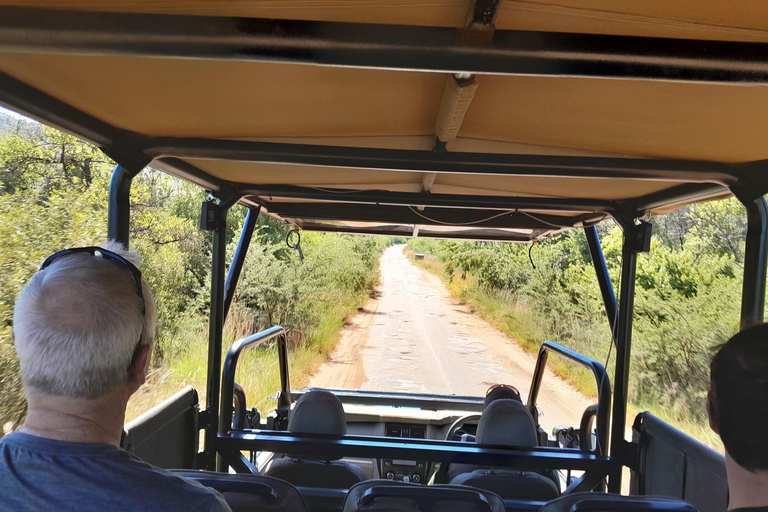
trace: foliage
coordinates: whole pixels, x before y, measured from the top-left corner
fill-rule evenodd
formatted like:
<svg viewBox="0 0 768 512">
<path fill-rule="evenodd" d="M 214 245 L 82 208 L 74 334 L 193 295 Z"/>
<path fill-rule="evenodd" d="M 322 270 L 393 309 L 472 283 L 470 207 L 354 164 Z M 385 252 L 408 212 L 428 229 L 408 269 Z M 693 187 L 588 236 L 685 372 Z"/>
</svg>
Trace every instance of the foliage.
<svg viewBox="0 0 768 512">
<path fill-rule="evenodd" d="M 714 348 L 738 330 L 738 323 L 746 221 L 743 209 L 735 199 L 690 206 L 655 220 L 651 253 L 638 257 L 630 391 L 632 401 L 674 420 L 701 422 L 705 419 L 704 398 L 709 385 L 708 366 Z M 534 349 L 545 339 L 554 340 L 602 362 L 610 352 L 611 336 L 584 234 L 574 229 L 533 246 L 483 242 L 431 242 L 409 241 L 409 249 L 436 255 L 442 262 L 450 280 L 474 276 L 476 281 L 466 280 L 457 288 L 462 298 L 470 302 L 498 325 L 515 335 L 524 346 Z M 621 230 L 611 223 L 603 223 L 599 229 L 606 261 L 615 289 L 619 288 L 622 236 Z"/>
<path fill-rule="evenodd" d="M 19 293 L 47 256 L 66 247 L 97 245 L 106 239 L 107 202 L 109 183 L 114 164 L 97 149 L 69 135 L 29 122 L 0 139 L 0 278 L 4 286 L 0 290 L 0 424 L 15 429 L 23 420 L 26 410 L 11 334 L 13 306 Z M 340 323 L 365 299 L 377 280 L 378 254 L 391 240 L 337 235 L 309 234 L 302 236 L 303 262 L 284 242 L 289 229 L 273 219 L 261 215 L 230 318 L 239 318 L 238 334 L 282 323 L 289 331 L 300 372 L 308 373 L 314 363 L 331 349 Z M 148 168 L 134 179 L 131 197 L 130 246 L 142 256 L 142 274 L 153 290 L 158 309 L 158 323 L 153 361 L 153 382 L 160 387 L 165 380 L 177 386 L 185 379 L 200 386 L 204 383 L 211 238 L 197 229 L 203 190 Z M 247 210 L 238 206 L 229 212 L 227 236 L 229 253 L 233 253 Z M 142 406 L 150 406 L 166 396 L 152 395 L 154 400 L 138 399 Z M 257 387 L 272 382 L 267 371 Z"/>
<path fill-rule="evenodd" d="M 308 233 L 302 235 L 301 244 L 305 259 L 301 261 L 296 251 L 288 250 L 284 241 L 277 242 L 270 229 L 261 229 L 247 257 L 237 294 L 236 301 L 242 306 L 255 312 L 254 317 L 260 329 L 275 325 L 283 325 L 289 333 L 289 338 L 293 344 L 301 343 L 303 335 L 310 331 L 321 320 L 324 307 L 346 301 L 350 295 L 366 293 L 372 289 L 377 279 L 378 257 L 384 246 L 388 243 L 387 239 L 344 235 Z"/>
</svg>

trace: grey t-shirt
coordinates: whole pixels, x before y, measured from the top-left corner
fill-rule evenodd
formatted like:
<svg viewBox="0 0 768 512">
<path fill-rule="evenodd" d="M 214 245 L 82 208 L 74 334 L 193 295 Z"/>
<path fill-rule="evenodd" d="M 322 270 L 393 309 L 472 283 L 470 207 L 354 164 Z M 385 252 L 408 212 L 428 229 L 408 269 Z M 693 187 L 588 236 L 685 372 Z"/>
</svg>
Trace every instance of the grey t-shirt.
<svg viewBox="0 0 768 512">
<path fill-rule="evenodd" d="M 120 448 L 106 444 L 74 443 L 52 440 L 17 432 L 0 439 L 0 512 L 11 511 L 131 511 L 195 512 L 200 511 L 231 512 L 224 499 L 219 493 L 196 483 L 185 480 L 166 471 L 142 462 Z"/>
</svg>

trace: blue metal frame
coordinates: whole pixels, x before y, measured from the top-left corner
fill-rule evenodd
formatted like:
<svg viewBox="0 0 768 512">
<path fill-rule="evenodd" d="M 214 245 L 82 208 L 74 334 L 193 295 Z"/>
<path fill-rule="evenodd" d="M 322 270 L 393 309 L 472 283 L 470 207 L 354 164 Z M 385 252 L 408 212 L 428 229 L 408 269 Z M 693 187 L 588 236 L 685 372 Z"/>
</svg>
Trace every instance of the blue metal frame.
<svg viewBox="0 0 768 512">
<path fill-rule="evenodd" d="M 243 225 L 241 233 L 226 280 L 224 290 L 224 316 L 225 322 L 228 315 L 234 295 L 235 290 L 238 282 L 256 224 L 260 213 L 261 207 L 256 207 L 249 210 Z"/>
<path fill-rule="evenodd" d="M 766 272 L 768 261 L 768 207 L 765 197 L 762 196 L 752 201 L 742 201 L 747 210 L 748 227 L 746 243 L 742 296 L 741 327 L 743 329 L 763 322 L 765 302 L 766 278 Z"/>
<path fill-rule="evenodd" d="M 611 330 L 612 336 L 612 340 L 615 344 L 615 337 L 618 308 L 614 290 L 605 260 L 596 226 L 591 226 L 584 229 L 597 278 L 605 310 Z"/>
<path fill-rule="evenodd" d="M 579 353 L 550 341 L 545 341 L 540 348 L 536 366 L 533 376 L 531 388 L 528 399 L 527 406 L 535 418 L 537 397 L 540 390 L 549 353 L 553 352 L 582 367 L 591 370 L 596 379 L 598 395 L 597 432 L 597 444 L 596 453 L 600 455 L 607 453 L 609 424 L 610 416 L 611 388 L 610 379 L 602 364 Z"/>
<path fill-rule="evenodd" d="M 285 351 L 286 347 L 285 331 L 281 326 L 277 326 L 236 341 L 229 350 L 225 358 L 221 386 L 221 411 L 219 421 L 219 433 L 230 432 L 232 427 L 235 374 L 240 355 L 245 350 L 265 343 L 277 337 L 278 350 Z M 277 407 L 290 407 L 291 399 L 290 386 L 288 376 L 287 359 L 281 358 L 281 391 Z"/>
<path fill-rule="evenodd" d="M 625 434 L 628 394 L 628 386 L 631 344 L 637 253 L 635 249 L 635 233 L 634 224 L 624 226 L 624 241 L 622 251 L 622 261 L 621 286 L 618 319 L 618 325 L 616 331 L 616 354 L 612 424 L 610 444 L 610 455 L 613 459 L 626 463 L 627 459 Z M 609 492 L 619 493 L 621 489 L 622 472 L 619 466 L 609 477 L 608 488 Z"/>
<path fill-rule="evenodd" d="M 579 450 L 548 447 L 524 447 L 510 448 L 490 447 L 464 442 L 424 439 L 412 439 L 346 435 L 336 436 L 289 433 L 285 431 L 249 430 L 220 433 L 217 442 L 219 451 L 229 461 L 236 454 L 242 451 L 266 451 L 278 453 L 292 453 L 299 449 L 303 456 L 335 459 L 344 457 L 391 458 L 447 463 L 461 463 L 524 468 L 528 470 L 553 469 L 583 470 L 605 475 L 621 467 L 611 458 Z"/>
</svg>

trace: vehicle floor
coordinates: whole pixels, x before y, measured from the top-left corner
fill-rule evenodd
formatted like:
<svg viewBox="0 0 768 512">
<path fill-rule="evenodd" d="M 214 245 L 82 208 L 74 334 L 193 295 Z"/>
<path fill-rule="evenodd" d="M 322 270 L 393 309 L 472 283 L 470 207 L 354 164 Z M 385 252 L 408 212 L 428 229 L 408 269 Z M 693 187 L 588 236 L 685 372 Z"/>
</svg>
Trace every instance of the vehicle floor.
<svg viewBox="0 0 768 512">
<path fill-rule="evenodd" d="M 439 278 L 413 265 L 403 254 L 403 244 L 387 248 L 382 257 L 380 286 L 362 310 L 346 323 L 336 348 L 328 359 L 312 377 L 310 385 L 318 387 L 482 396 L 490 385 L 500 383 L 515 385 L 527 397 L 537 357 L 527 353 L 512 339 L 480 318 L 454 299 Z M 546 372 L 539 396 L 540 422 L 547 431 L 556 426 L 577 426 L 585 407 L 597 401 L 580 393 L 572 386 L 551 372 Z"/>
</svg>

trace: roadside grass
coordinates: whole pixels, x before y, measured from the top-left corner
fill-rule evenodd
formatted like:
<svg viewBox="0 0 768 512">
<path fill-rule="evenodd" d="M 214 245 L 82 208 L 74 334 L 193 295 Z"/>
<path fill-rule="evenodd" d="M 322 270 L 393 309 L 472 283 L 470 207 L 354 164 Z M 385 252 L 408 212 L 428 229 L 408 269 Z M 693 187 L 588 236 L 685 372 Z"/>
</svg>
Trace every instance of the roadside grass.
<svg viewBox="0 0 768 512">
<path fill-rule="evenodd" d="M 472 311 L 515 340 L 526 352 L 537 354 L 542 343 L 545 339 L 536 314 L 524 303 L 517 300 L 510 294 L 480 286 L 475 277 L 455 275 L 451 278 L 444 270 L 444 264 L 431 254 L 425 254 L 423 260 L 415 260 L 415 251 L 405 248 L 404 253 L 409 260 L 417 266 L 432 273 L 442 280 L 451 294 Z M 723 454 L 723 447 L 719 436 L 710 429 L 706 421 L 699 421 L 685 417 L 684 413 L 660 408 L 654 404 L 629 402 L 627 427 L 631 428 L 635 416 L 642 411 L 648 411 L 685 433 Z M 587 396 L 597 398 L 596 384 L 592 373 L 579 367 L 555 355 L 548 358 L 547 367 Z M 598 354 L 585 354 L 602 362 Z M 608 372 L 612 375 L 612 368 L 607 368 Z"/>
<path fill-rule="evenodd" d="M 207 319 L 196 317 L 185 321 L 183 333 L 174 345 L 178 347 L 177 351 L 152 370 L 145 385 L 131 397 L 126 414 L 126 421 L 130 421 L 190 384 L 197 390 L 201 407 L 205 407 L 206 393 L 208 350 L 208 332 Z M 368 292 L 348 296 L 336 302 L 320 304 L 319 320 L 297 346 L 289 347 L 288 354 L 290 383 L 293 390 L 307 386 L 314 371 L 323 363 L 338 341 L 340 327 L 369 297 Z M 244 388 L 249 408 L 255 406 L 265 415 L 276 406 L 276 394 L 280 388 L 279 365 L 276 346 L 271 343 L 249 349 L 241 355 L 235 380 Z M 227 351 L 235 341 L 254 333 L 253 322 L 248 315 L 233 306 L 225 327 L 222 363 Z"/>
</svg>

